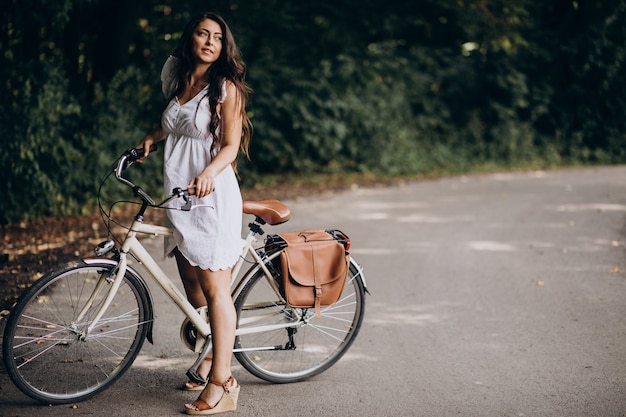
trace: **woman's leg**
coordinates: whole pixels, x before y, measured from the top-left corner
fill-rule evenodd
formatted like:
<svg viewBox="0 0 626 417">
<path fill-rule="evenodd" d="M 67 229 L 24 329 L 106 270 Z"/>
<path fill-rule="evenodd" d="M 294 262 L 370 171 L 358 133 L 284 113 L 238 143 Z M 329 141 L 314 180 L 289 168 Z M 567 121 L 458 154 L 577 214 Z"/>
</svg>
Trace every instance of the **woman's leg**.
<svg viewBox="0 0 626 417">
<path fill-rule="evenodd" d="M 208 303 L 208 311 L 212 334 L 213 350 L 212 366 L 209 375 L 209 380 L 222 384 L 231 377 L 231 365 L 232 351 L 235 339 L 236 319 L 236 313 L 231 296 L 231 269 L 215 271 L 195 269 L 200 285 Z M 213 406 L 219 402 L 225 392 L 220 385 L 208 384 L 198 398 Z"/>
<path fill-rule="evenodd" d="M 196 309 L 207 305 L 206 298 L 199 283 L 196 272 L 196 268 L 190 265 L 188 261 L 180 252 L 176 247 L 174 254 L 183 286 L 188 300 Z"/>
<path fill-rule="evenodd" d="M 207 305 L 207 301 L 197 277 L 196 268 L 190 265 L 188 261 L 180 252 L 177 247 L 174 251 L 174 253 L 182 283 L 188 300 L 196 309 Z M 209 353 L 205 361 L 200 364 L 197 371 L 201 377 L 207 378 L 211 367 L 212 353 Z M 201 389 L 202 385 L 197 384 L 188 380 L 184 388 L 188 390 L 192 390 Z"/>
</svg>

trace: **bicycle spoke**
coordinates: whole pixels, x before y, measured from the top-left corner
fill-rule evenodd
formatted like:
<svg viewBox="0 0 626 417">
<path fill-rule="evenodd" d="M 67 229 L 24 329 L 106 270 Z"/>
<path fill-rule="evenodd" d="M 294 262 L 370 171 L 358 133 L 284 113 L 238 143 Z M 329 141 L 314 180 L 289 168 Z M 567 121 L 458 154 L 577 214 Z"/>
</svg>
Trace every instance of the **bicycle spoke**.
<svg viewBox="0 0 626 417">
<path fill-rule="evenodd" d="M 239 328 L 245 327 L 248 331 L 237 336 L 235 350 L 235 356 L 246 369 L 260 378 L 273 382 L 292 382 L 304 380 L 321 372 L 334 364 L 350 346 L 362 322 L 365 290 L 360 279 L 355 278 L 361 273 L 356 267 L 352 267 L 343 292 L 338 302 L 332 305 L 321 307 L 321 318 L 316 317 L 314 309 L 289 308 L 283 305 L 274 307 L 274 315 L 261 315 L 248 306 L 266 305 L 266 300 L 275 298 L 275 291 L 267 284 L 268 280 L 261 269 L 251 272 L 251 275 L 243 278 L 248 281 L 236 300 Z M 259 332 L 254 330 L 278 324 L 286 321 L 294 323 L 294 327 Z M 273 262 L 271 271 L 280 271 L 275 255 L 267 262 Z M 276 282 L 280 282 L 280 277 L 272 277 Z M 296 318 L 301 318 L 301 322 L 295 322 Z"/>
<path fill-rule="evenodd" d="M 59 404 L 78 401 L 91 397 L 113 383 L 132 363 L 143 343 L 151 320 L 146 320 L 147 300 L 144 287 L 131 276 L 125 276 L 113 302 L 89 334 L 85 334 L 96 314 L 101 308 L 110 286 L 104 287 L 99 277 L 112 270 L 113 264 L 93 265 L 74 263 L 63 267 L 37 281 L 15 308 L 6 324 L 3 348 L 7 372 L 18 388 L 35 399 L 52 404 Z M 82 319 L 76 321 L 80 313 Z"/>
</svg>

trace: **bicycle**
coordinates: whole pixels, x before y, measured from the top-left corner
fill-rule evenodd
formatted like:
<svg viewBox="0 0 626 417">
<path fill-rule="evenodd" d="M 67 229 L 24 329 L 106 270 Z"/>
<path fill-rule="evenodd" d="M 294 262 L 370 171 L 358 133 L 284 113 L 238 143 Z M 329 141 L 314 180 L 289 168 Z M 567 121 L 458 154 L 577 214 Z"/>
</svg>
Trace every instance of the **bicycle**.
<svg viewBox="0 0 626 417">
<path fill-rule="evenodd" d="M 205 382 L 196 369 L 211 350 L 211 332 L 205 308 L 196 310 L 165 274 L 138 239 L 140 233 L 168 236 L 173 232 L 165 226 L 143 223 L 147 208 L 165 208 L 171 200 L 182 198 L 185 203 L 183 210 L 193 210 L 188 190 L 177 188 L 158 205 L 144 190 L 122 176 L 122 172 L 143 155 L 143 150 L 131 148 L 118 159 L 114 169 L 103 178 L 101 185 L 113 174 L 118 181 L 131 188 L 140 200 L 140 207 L 118 249 L 112 238 L 98 245 L 95 258 L 84 258 L 61 266 L 42 277 L 23 293 L 7 320 L 3 342 L 3 360 L 11 380 L 26 395 L 47 404 L 63 404 L 83 401 L 105 390 L 129 369 L 146 340 L 153 344 L 152 330 L 154 318 L 151 294 L 143 277 L 127 263 L 129 255 L 138 260 L 186 317 L 181 326 L 181 339 L 184 345 L 199 355 L 187 372 L 189 379 L 200 384 Z M 344 290 L 338 303 L 322 308 L 320 319 L 316 317 L 314 308 L 290 308 L 281 295 L 280 249 L 285 246 L 276 235 L 271 235 L 257 248 L 258 237 L 264 234 L 263 226 L 280 224 L 290 220 L 290 210 L 278 200 L 244 201 L 243 212 L 255 218 L 249 225 L 242 254 L 233 269 L 232 296 L 238 316 L 234 354 L 239 363 L 254 376 L 273 383 L 288 383 L 302 381 L 319 374 L 337 362 L 354 342 L 363 321 L 367 288 L 362 269 L 352 256 Z M 349 250 L 350 240 L 340 231 L 328 231 Z M 238 277 L 245 262 L 251 263 L 250 269 Z M 111 238 L 111 219 L 109 211 L 107 227 Z"/>
</svg>

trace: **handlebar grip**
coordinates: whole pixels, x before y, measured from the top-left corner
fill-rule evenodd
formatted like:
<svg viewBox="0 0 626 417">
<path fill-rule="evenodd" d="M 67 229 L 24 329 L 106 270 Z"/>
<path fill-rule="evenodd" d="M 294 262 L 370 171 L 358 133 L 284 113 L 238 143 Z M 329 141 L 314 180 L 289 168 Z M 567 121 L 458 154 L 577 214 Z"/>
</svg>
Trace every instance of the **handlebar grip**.
<svg viewBox="0 0 626 417">
<path fill-rule="evenodd" d="M 126 151 L 127 159 L 129 162 L 133 162 L 140 158 L 144 156 L 145 152 L 144 148 L 131 148 Z M 150 148 L 150 152 L 155 152 L 158 148 L 156 144 L 152 144 Z"/>
</svg>

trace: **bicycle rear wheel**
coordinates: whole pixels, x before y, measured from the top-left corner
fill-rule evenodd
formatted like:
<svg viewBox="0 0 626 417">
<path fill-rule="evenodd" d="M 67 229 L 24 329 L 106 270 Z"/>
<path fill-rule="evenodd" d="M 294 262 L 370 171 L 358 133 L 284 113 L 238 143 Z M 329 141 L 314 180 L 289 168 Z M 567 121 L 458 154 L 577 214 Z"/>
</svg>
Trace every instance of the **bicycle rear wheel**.
<svg viewBox="0 0 626 417">
<path fill-rule="evenodd" d="M 116 265 L 112 263 L 101 263 L 91 264 L 81 261 L 67 264 L 43 277 L 24 293 L 13 310 L 6 324 L 3 341 L 3 358 L 6 369 L 11 379 L 22 392 L 39 401 L 51 404 L 62 404 L 85 400 L 104 390 L 122 375 L 130 366 L 139 352 L 151 324 L 152 313 L 148 293 L 143 282 L 132 274 L 127 273 L 110 306 L 93 331 L 86 335 L 87 329 L 111 287 L 107 281 Z M 91 304 L 82 319 L 77 320 L 78 315 L 91 300 Z"/>
<path fill-rule="evenodd" d="M 293 324 L 289 327 L 237 336 L 235 343 L 235 357 L 244 368 L 257 377 L 273 383 L 289 383 L 305 380 L 321 373 L 337 362 L 347 351 L 355 339 L 363 321 L 365 304 L 365 287 L 360 276 L 361 270 L 355 262 L 351 262 L 347 279 L 342 295 L 337 303 L 330 306 L 322 307 L 320 319 L 315 316 L 315 309 L 290 308 L 281 296 L 273 289 L 264 273 L 258 266 L 246 275 L 249 279 L 237 297 L 235 303 L 238 319 L 238 329 L 245 330 L 252 327 L 281 324 Z M 271 256 L 267 264 L 275 281 L 280 282 L 280 259 L 278 253 Z"/>
</svg>

